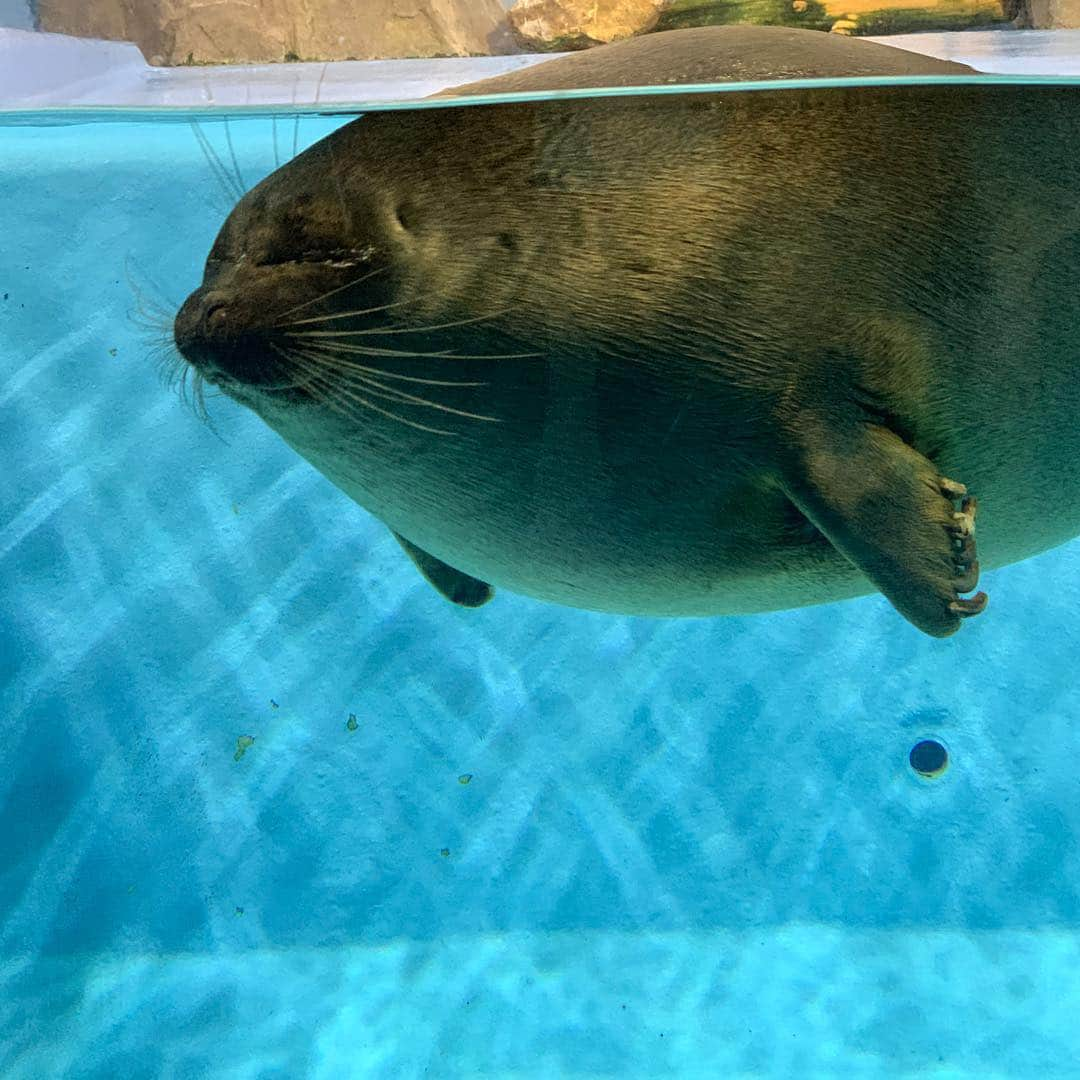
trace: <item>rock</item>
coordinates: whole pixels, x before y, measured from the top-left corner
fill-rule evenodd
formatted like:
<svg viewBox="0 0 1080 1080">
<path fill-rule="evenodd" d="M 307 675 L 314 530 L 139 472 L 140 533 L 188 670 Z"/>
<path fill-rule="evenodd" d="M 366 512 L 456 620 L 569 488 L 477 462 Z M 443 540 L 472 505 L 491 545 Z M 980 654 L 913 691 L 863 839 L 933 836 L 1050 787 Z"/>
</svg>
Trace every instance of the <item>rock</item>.
<svg viewBox="0 0 1080 1080">
<path fill-rule="evenodd" d="M 650 31 L 655 27 L 669 0 L 520 0 L 509 10 L 509 21 L 516 43 L 529 52 L 568 51 L 584 49 Z"/>
<path fill-rule="evenodd" d="M 510 26 L 519 45 L 528 51 L 566 51 L 580 49 L 642 33 L 711 25 L 747 24 L 768 25 L 866 35 L 988 28 L 1006 23 L 1013 15 L 1004 13 L 1003 6 L 1064 9 L 1080 7 L 1080 0 L 519 0 L 509 12 Z M 1051 25 L 1077 25 L 1058 21 Z"/>
<path fill-rule="evenodd" d="M 1023 29 L 1073 29 L 1080 28 L 1080 0 L 1002 0 L 1006 15 L 1013 20 L 1017 27 Z"/>
<path fill-rule="evenodd" d="M 79 36 L 136 42 L 150 63 L 162 64 L 360 59 L 502 54 L 516 51 L 501 0 L 139 0 L 36 0 L 40 29 Z"/>
<path fill-rule="evenodd" d="M 654 30 L 660 31 L 698 26 L 738 24 L 775 25 L 853 35 L 880 35 L 957 30 L 987 29 L 1005 24 L 1012 17 L 1003 11 L 1004 4 L 1043 3 L 1080 3 L 1080 0 L 669 0 Z"/>
</svg>

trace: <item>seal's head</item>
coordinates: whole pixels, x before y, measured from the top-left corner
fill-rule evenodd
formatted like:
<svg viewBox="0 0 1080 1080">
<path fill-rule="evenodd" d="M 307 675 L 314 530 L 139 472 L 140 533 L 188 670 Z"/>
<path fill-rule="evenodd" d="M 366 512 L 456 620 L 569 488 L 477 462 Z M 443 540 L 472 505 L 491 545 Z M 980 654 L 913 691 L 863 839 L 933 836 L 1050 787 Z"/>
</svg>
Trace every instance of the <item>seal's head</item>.
<svg viewBox="0 0 1080 1080">
<path fill-rule="evenodd" d="M 328 311 L 366 313 L 385 308 L 388 303 L 385 246 L 371 227 L 378 218 L 352 203 L 357 212 L 347 214 L 332 161 L 297 160 L 250 191 L 230 213 L 207 258 L 202 284 L 185 300 L 174 321 L 174 341 L 180 353 L 205 380 L 242 399 L 268 394 L 303 397 L 314 386 L 302 376 L 306 369 L 317 375 L 317 359 L 305 361 L 305 353 L 316 359 L 322 343 L 311 337 L 298 349 L 297 334 L 338 328 L 327 321 Z M 356 222 L 365 222 L 362 235 Z"/>
<path fill-rule="evenodd" d="M 488 178 L 483 170 L 466 170 L 461 177 L 447 163 L 447 130 L 461 146 L 475 146 L 487 119 L 471 109 L 439 116 L 371 115 L 345 125 L 263 180 L 236 205 L 220 231 L 207 260 L 202 284 L 188 297 L 174 320 L 174 344 L 196 374 L 275 425 L 288 407 L 313 403 L 338 416 L 396 418 L 428 430 L 433 413 L 475 420 L 475 405 L 459 395 L 491 374 L 490 359 L 508 359 L 522 351 L 515 325 L 501 315 L 522 310 L 515 272 L 524 256 L 504 215 L 485 211 Z M 498 134 L 500 147 L 527 138 L 526 126 L 506 115 Z M 516 142 L 506 152 L 509 163 L 519 160 Z M 479 376 L 468 365 L 472 360 L 484 369 Z M 420 392 L 439 400 L 416 400 Z M 452 373 L 445 359 L 454 356 Z"/>
</svg>

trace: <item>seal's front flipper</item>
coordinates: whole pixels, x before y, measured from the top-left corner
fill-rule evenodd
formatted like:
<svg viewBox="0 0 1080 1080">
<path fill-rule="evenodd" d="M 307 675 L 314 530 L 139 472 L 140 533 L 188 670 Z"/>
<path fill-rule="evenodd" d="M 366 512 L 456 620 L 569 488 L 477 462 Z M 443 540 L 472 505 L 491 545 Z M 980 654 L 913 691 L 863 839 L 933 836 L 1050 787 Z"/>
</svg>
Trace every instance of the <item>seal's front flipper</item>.
<svg viewBox="0 0 1080 1080">
<path fill-rule="evenodd" d="M 448 600 L 465 607 L 480 607 L 493 597 L 495 591 L 490 585 L 457 570 L 431 555 L 396 533 L 392 533 L 403 549 L 430 584 Z"/>
<path fill-rule="evenodd" d="M 979 572 L 974 540 L 975 498 L 969 498 L 964 486 L 939 476 L 933 464 L 890 430 L 861 418 L 843 422 L 827 413 L 801 411 L 785 432 L 796 450 L 785 466 L 782 481 L 789 497 L 837 548 L 860 569 L 907 619 L 924 632 L 941 638 L 956 632 L 963 618 L 981 613 L 988 601 L 984 592 L 966 600 L 960 595 L 976 588 Z"/>
</svg>

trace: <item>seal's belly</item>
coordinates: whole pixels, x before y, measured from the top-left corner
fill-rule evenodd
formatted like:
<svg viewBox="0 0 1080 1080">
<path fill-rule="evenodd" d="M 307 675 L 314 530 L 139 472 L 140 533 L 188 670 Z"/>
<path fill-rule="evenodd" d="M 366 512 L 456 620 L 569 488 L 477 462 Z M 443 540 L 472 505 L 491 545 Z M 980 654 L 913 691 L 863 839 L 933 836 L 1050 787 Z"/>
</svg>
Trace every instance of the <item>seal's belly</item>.
<svg viewBox="0 0 1080 1080">
<path fill-rule="evenodd" d="M 348 496 L 408 540 L 456 569 L 509 591 L 575 607 L 628 614 L 702 616 L 773 610 L 847 598 L 873 591 L 873 586 L 791 503 L 775 478 L 768 445 L 756 446 L 744 433 L 762 425 L 713 382 L 642 378 L 634 366 L 629 376 L 604 380 L 561 369 L 546 384 L 512 373 L 476 404 L 490 420 L 453 414 L 439 419 L 443 434 L 420 429 L 378 413 L 351 417 L 321 408 L 260 408 L 265 420 Z M 1009 440 L 1005 429 L 984 440 L 962 439 L 937 463 L 947 475 L 962 475 L 981 500 L 980 539 L 986 568 L 1007 563 L 1063 541 L 1076 531 L 1073 520 L 1052 522 L 1037 511 L 1048 495 L 1018 451 L 1004 461 L 992 448 Z M 1080 492 L 1080 470 L 1058 476 Z M 993 426 L 998 410 L 989 410 L 982 423 Z"/>
<path fill-rule="evenodd" d="M 273 426 L 309 461 L 356 502 L 413 543 L 457 569 L 503 589 L 575 607 L 630 614 L 700 616 L 767 610 L 843 598 L 871 591 L 873 587 L 799 513 L 763 470 L 740 447 L 726 446 L 707 402 L 643 396 L 638 421 L 595 422 L 603 410 L 565 394 L 536 425 L 464 425 L 448 438 L 416 431 L 382 420 L 330 437 L 323 418 L 298 426 L 294 410 Z"/>
</svg>

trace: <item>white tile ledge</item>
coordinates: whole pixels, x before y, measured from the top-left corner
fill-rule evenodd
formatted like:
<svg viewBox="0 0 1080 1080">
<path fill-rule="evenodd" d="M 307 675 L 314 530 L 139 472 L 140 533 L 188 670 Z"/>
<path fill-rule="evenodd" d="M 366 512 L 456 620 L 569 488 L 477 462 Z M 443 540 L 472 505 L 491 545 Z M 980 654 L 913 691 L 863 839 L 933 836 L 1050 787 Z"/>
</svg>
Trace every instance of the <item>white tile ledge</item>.
<svg viewBox="0 0 1080 1080">
<path fill-rule="evenodd" d="M 0 109 L 62 107 L 66 105 L 174 107 L 340 103 L 421 98 L 439 90 L 534 64 L 552 57 L 544 55 L 166 68 L 149 67 L 135 45 L 0 28 Z M 939 57 L 966 62 L 981 71 L 1016 74 L 1080 74 L 1080 30 L 1063 31 L 998 31 L 908 35 L 870 39 Z"/>
</svg>

